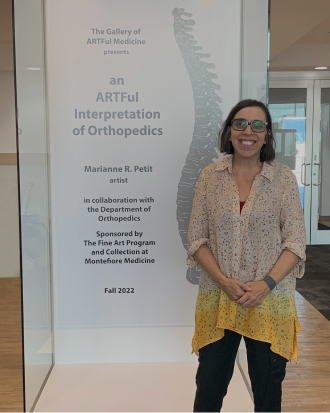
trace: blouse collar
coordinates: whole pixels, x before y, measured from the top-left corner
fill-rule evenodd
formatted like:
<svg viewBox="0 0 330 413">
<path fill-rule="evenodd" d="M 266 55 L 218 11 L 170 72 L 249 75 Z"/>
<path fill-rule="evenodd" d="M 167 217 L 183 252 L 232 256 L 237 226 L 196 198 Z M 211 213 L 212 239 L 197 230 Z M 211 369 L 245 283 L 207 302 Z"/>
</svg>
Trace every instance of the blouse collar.
<svg viewBox="0 0 330 413">
<path fill-rule="evenodd" d="M 230 155 L 224 158 L 219 162 L 215 168 L 215 171 L 221 171 L 227 169 L 231 174 L 232 172 L 232 161 L 233 157 L 234 156 Z M 260 175 L 266 178 L 271 181 L 273 181 L 273 170 L 274 164 L 273 162 L 267 163 L 269 162 L 263 162 L 263 166 Z"/>
</svg>

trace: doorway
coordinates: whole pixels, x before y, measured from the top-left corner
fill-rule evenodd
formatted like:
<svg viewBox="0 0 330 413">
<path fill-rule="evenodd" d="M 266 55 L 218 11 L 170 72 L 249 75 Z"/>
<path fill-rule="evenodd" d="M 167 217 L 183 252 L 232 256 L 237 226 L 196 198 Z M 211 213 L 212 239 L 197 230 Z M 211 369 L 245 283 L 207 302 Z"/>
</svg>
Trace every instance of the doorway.
<svg viewBox="0 0 330 413">
<path fill-rule="evenodd" d="M 330 244 L 330 182 L 327 178 L 330 174 L 330 132 L 329 128 L 330 112 L 330 79 L 311 79 L 312 74 L 304 73 L 295 74 L 291 72 L 286 74 L 282 72 L 280 77 L 278 72 L 271 77 L 269 92 L 269 107 L 273 121 L 274 135 L 276 143 L 276 160 L 290 167 L 296 176 L 305 219 L 307 243 L 308 245 L 323 244 Z M 300 79 L 304 76 L 311 78 Z"/>
</svg>

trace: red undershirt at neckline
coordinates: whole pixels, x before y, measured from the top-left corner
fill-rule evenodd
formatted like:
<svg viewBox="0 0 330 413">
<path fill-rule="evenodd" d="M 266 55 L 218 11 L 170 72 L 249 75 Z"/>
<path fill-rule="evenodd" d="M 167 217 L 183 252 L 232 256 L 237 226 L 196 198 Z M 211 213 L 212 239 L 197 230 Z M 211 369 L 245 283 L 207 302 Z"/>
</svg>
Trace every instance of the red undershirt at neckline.
<svg viewBox="0 0 330 413">
<path fill-rule="evenodd" d="M 241 202 L 240 200 L 240 214 L 242 211 L 242 209 L 245 203 L 245 201 Z"/>
</svg>

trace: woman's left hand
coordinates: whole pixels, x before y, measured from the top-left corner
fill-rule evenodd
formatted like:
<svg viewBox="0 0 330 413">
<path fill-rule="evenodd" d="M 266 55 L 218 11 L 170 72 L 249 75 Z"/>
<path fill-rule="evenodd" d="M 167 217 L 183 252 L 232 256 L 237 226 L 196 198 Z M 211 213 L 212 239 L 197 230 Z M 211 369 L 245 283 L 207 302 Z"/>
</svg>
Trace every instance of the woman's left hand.
<svg viewBox="0 0 330 413">
<path fill-rule="evenodd" d="M 247 292 L 241 297 L 237 300 L 235 301 L 244 307 L 250 308 L 254 308 L 257 307 L 262 304 L 263 301 L 268 294 L 269 294 L 270 290 L 268 286 L 264 281 L 260 280 L 260 281 L 249 282 L 245 284 L 251 287 L 251 291 Z"/>
</svg>

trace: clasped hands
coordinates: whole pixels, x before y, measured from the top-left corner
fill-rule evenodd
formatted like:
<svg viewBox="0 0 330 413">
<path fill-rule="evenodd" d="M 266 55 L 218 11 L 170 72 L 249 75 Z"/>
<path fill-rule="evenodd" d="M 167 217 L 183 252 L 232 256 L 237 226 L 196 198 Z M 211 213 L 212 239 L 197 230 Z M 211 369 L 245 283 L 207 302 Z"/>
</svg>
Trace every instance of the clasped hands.
<svg viewBox="0 0 330 413">
<path fill-rule="evenodd" d="M 266 296 L 269 294 L 270 290 L 267 284 L 263 280 L 244 283 L 242 281 L 234 279 L 228 279 L 221 284 L 221 288 L 231 300 L 236 302 L 244 307 L 249 308 L 253 308 L 257 307 L 261 305 Z"/>
</svg>

